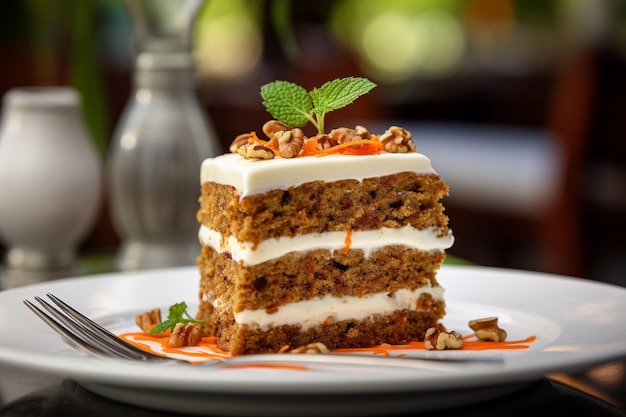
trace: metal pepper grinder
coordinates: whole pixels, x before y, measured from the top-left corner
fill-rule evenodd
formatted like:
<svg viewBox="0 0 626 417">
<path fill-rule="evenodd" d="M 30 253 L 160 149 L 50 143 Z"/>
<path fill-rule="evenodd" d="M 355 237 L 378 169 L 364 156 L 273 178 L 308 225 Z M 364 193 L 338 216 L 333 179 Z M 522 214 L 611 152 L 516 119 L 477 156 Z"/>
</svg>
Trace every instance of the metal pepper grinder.
<svg viewBox="0 0 626 417">
<path fill-rule="evenodd" d="M 119 270 L 133 270 L 194 264 L 200 250 L 197 236 L 198 226 L 195 216 L 198 208 L 200 166 L 203 159 L 221 153 L 220 145 L 210 123 L 203 113 L 195 95 L 192 49 L 192 30 L 195 17 L 204 0 L 127 0 L 126 4 L 133 19 L 137 52 L 132 95 L 123 113 L 115 132 L 107 166 L 110 205 L 113 224 L 122 240 L 116 263 Z"/>
</svg>

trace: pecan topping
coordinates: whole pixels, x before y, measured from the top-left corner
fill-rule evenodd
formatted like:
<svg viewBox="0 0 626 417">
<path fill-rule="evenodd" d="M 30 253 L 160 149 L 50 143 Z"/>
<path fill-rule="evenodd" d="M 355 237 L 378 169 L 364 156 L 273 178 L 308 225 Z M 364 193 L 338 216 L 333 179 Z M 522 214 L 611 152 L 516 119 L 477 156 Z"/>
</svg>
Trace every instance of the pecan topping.
<svg viewBox="0 0 626 417">
<path fill-rule="evenodd" d="M 260 144 L 254 143 L 248 143 L 243 145 L 237 149 L 237 153 L 247 159 L 266 160 L 274 158 L 275 154 L 270 148 Z"/>
<path fill-rule="evenodd" d="M 229 148 L 230 152 L 233 153 L 238 153 L 238 149 L 245 145 L 249 143 L 249 139 L 252 137 L 252 133 L 246 133 L 238 135 L 235 139 L 234 139 Z"/>
<path fill-rule="evenodd" d="M 263 125 L 262 129 L 265 135 L 271 140 L 276 132 L 282 132 L 290 130 L 289 126 L 282 122 L 277 120 L 269 120 Z"/>
<path fill-rule="evenodd" d="M 391 126 L 386 132 L 381 135 L 379 139 L 384 145 L 384 150 L 391 153 L 404 153 L 415 152 L 418 150 L 412 140 L 412 134 L 407 130 L 398 126 Z"/>
<path fill-rule="evenodd" d="M 298 128 L 295 128 L 287 131 L 279 131 L 274 133 L 270 142 L 275 149 L 278 148 L 280 155 L 284 158 L 293 158 L 297 156 L 301 149 L 304 143 L 305 137 L 302 130 Z"/>
<path fill-rule="evenodd" d="M 192 323 L 177 323 L 172 332 L 168 342 L 170 346 L 175 347 L 191 346 L 199 344 L 202 339 L 202 336 L 200 328 Z"/>
<path fill-rule="evenodd" d="M 339 144 L 343 144 L 349 142 L 360 140 L 367 140 L 371 138 L 370 134 L 366 128 L 362 126 L 357 126 L 353 129 L 343 127 L 331 130 L 328 136 Z"/>
</svg>

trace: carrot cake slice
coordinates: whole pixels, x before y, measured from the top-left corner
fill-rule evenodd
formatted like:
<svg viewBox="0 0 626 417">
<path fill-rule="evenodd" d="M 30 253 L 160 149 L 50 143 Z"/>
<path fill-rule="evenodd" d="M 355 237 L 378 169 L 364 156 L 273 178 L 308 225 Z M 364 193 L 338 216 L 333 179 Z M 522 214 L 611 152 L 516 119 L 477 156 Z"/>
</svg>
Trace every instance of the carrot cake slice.
<svg viewBox="0 0 626 417">
<path fill-rule="evenodd" d="M 423 339 L 427 329 L 434 327 L 445 314 L 444 291 L 435 277 L 454 239 L 441 200 L 448 192 L 448 186 L 433 169 L 428 158 L 417 152 L 411 133 L 395 125 L 380 135 L 370 134 L 365 127 L 341 128 L 307 138 L 299 127 L 273 119 L 262 127 L 267 139 L 261 139 L 253 132 L 236 137 L 229 154 L 205 160 L 202 165 L 200 207 L 197 217 L 200 224 L 199 237 L 202 247 L 198 261 L 200 278 L 198 319 L 204 320 L 203 334 L 216 336 L 218 346 L 235 354 L 273 352 L 319 342 L 331 349 L 343 347 L 365 347 L 383 343 L 400 344 Z M 322 87 L 314 98 L 329 92 Z M 345 84 L 335 83 L 330 87 L 343 88 Z"/>
</svg>

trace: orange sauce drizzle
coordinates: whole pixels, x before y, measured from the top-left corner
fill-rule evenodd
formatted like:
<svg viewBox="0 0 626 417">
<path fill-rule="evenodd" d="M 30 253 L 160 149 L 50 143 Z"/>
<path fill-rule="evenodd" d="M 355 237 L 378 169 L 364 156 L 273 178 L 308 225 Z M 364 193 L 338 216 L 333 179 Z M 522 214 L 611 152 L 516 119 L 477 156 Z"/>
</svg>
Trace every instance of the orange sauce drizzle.
<svg viewBox="0 0 626 417">
<path fill-rule="evenodd" d="M 119 337 L 142 350 L 161 355 L 168 354 L 175 354 L 195 359 L 203 359 L 198 361 L 191 360 L 192 363 L 200 363 L 206 360 L 227 358 L 232 356 L 229 352 L 219 349 L 216 344 L 216 337 L 203 337 L 200 343 L 195 346 L 176 348 L 169 346 L 167 334 L 152 335 L 142 332 L 129 332 L 119 335 Z M 500 342 L 489 342 L 477 340 L 474 335 L 463 336 L 464 344 L 460 350 L 471 351 L 496 350 L 525 350 L 536 340 L 536 336 L 533 335 L 523 339 Z M 345 348 L 333 349 L 331 353 L 368 353 L 390 357 L 394 351 L 425 350 L 424 342 L 413 341 L 405 345 L 382 344 L 364 348 Z M 309 369 L 305 366 L 275 363 L 277 364 L 258 363 L 260 364 L 245 364 L 228 366 L 232 368 L 270 368 L 302 371 Z M 286 345 L 280 349 L 279 353 L 283 353 L 288 350 L 290 346 Z M 154 349 L 149 342 L 158 343 L 161 349 Z M 392 355 L 398 357 L 407 356 L 403 353 Z"/>
<path fill-rule="evenodd" d="M 500 342 L 491 342 L 475 340 L 473 335 L 463 336 L 464 342 L 463 346 L 460 350 L 472 351 L 493 350 L 521 350 L 528 349 L 530 344 L 536 340 L 536 336 L 530 336 L 524 339 Z M 333 352 L 338 353 L 371 353 L 377 355 L 391 356 L 389 351 L 400 350 L 425 350 L 424 342 L 413 341 L 406 345 L 397 345 L 383 344 L 365 348 L 346 348 L 334 349 Z"/>
<path fill-rule="evenodd" d="M 119 337 L 138 348 L 146 351 L 164 356 L 162 353 L 183 355 L 187 357 L 191 357 L 205 359 L 211 359 L 229 357 L 231 356 L 229 352 L 219 349 L 216 345 L 216 338 L 213 336 L 207 337 L 203 337 L 200 343 L 196 345 L 199 349 L 194 346 L 177 348 L 171 347 L 168 342 L 170 336 L 166 335 L 152 335 L 142 332 L 129 332 L 119 335 Z M 155 342 L 160 345 L 161 349 L 160 351 L 153 349 L 149 342 Z"/>
</svg>

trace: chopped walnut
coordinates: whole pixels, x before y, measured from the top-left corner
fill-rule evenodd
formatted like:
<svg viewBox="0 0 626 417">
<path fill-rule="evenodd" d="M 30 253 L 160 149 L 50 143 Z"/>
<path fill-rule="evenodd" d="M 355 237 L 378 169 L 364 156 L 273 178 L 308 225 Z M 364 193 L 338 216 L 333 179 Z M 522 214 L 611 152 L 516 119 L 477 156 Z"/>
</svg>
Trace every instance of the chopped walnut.
<svg viewBox="0 0 626 417">
<path fill-rule="evenodd" d="M 249 139 L 252 137 L 252 133 L 245 133 L 239 135 L 234 139 L 229 148 L 230 152 L 233 153 L 238 153 L 239 148 L 249 143 Z"/>
<path fill-rule="evenodd" d="M 144 332 L 149 333 L 152 328 L 157 324 L 161 323 L 161 312 L 159 308 L 155 308 L 145 312 L 136 316 L 135 319 L 136 324 L 141 328 Z"/>
<path fill-rule="evenodd" d="M 298 354 L 328 354 L 329 352 L 328 348 L 322 343 L 316 342 L 290 350 L 289 353 Z"/>
<path fill-rule="evenodd" d="M 295 128 L 287 131 L 279 131 L 274 133 L 270 142 L 274 148 L 278 148 L 280 155 L 284 158 L 292 158 L 296 157 L 302 148 L 305 138 L 303 131 L 299 128 Z"/>
<path fill-rule="evenodd" d="M 463 345 L 463 340 L 461 334 L 455 331 L 449 332 L 442 331 L 434 327 L 428 329 L 425 334 L 424 340 L 426 350 L 433 350 L 460 349 Z"/>
<path fill-rule="evenodd" d="M 269 120 L 263 125 L 262 129 L 265 135 L 270 139 L 272 139 L 275 133 L 280 132 L 289 131 L 290 127 L 284 123 L 280 121 L 276 120 Z"/>
<path fill-rule="evenodd" d="M 254 143 L 247 143 L 238 148 L 237 153 L 247 159 L 266 160 L 274 158 L 275 154 L 270 148 L 260 144 Z"/>
<path fill-rule="evenodd" d="M 191 346 L 199 344 L 202 339 L 202 336 L 200 328 L 192 323 L 177 323 L 172 332 L 168 342 L 171 347 L 176 347 Z"/>
<path fill-rule="evenodd" d="M 381 135 L 379 139 L 384 145 L 384 150 L 391 153 L 404 153 L 415 152 L 418 150 L 412 140 L 412 134 L 407 130 L 398 126 L 391 126 L 386 132 Z"/>
<path fill-rule="evenodd" d="M 370 134 L 366 128 L 362 126 L 356 126 L 355 129 L 345 128 L 347 127 L 342 127 L 331 130 L 328 135 L 330 139 L 334 140 L 338 144 L 342 144 L 354 141 L 361 140 L 367 140 L 371 138 Z"/>
<path fill-rule="evenodd" d="M 499 327 L 497 317 L 489 317 L 469 321 L 469 327 L 474 331 L 477 338 L 482 341 L 487 341 L 500 342 L 505 341 L 507 336 L 507 332 Z"/>
</svg>

